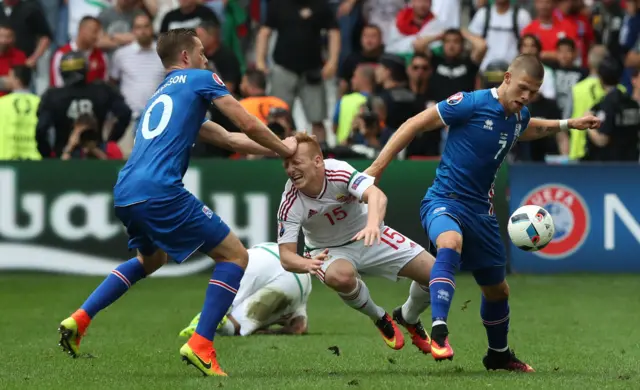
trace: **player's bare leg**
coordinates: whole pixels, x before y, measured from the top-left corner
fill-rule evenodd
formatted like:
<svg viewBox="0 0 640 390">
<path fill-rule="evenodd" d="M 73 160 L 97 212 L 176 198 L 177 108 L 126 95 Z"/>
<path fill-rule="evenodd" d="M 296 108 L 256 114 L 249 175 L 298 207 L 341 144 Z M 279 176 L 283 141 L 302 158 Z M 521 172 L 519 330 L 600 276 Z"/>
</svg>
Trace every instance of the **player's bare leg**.
<svg viewBox="0 0 640 390">
<path fill-rule="evenodd" d="M 423 251 L 404 266 L 397 276 L 406 277 L 413 280 L 410 287 L 409 297 L 403 305 L 396 308 L 393 312 L 393 318 L 396 322 L 405 327 L 411 336 L 412 342 L 419 350 L 426 354 L 431 352 L 431 340 L 427 334 L 419 317 L 430 305 L 430 294 L 428 285 L 429 283 L 431 270 L 434 264 L 435 260 L 428 252 Z"/>
<path fill-rule="evenodd" d="M 480 286 L 482 291 L 481 316 L 483 324 L 486 330 L 489 346 L 487 354 L 483 359 L 483 363 L 487 370 L 495 370 L 502 369 L 510 371 L 529 372 L 535 371 L 532 367 L 518 359 L 508 346 L 507 336 L 509 328 L 509 307 L 508 303 L 509 291 L 509 286 L 505 280 L 498 284 L 487 286 Z"/>
<path fill-rule="evenodd" d="M 144 255 L 138 251 L 137 256 L 124 263 L 120 264 L 96 289 L 85 302 L 80 309 L 76 310 L 71 316 L 61 322 L 58 329 L 60 336 L 59 344 L 63 350 L 74 358 L 78 356 L 81 339 L 84 335 L 94 316 L 100 311 L 112 304 L 126 292 L 134 284 L 143 278 L 151 274 L 167 263 L 167 254 L 158 249 L 149 255 Z"/>
<path fill-rule="evenodd" d="M 204 304 L 196 330 L 188 341 L 180 350 L 181 356 L 188 364 L 192 364 L 206 376 L 228 376 L 218 364 L 213 343 L 216 328 L 228 310 L 236 294 L 245 269 L 248 263 L 248 252 L 236 235 L 230 232 L 222 242 L 207 254 L 217 263 L 207 289 Z"/>
<path fill-rule="evenodd" d="M 398 350 L 404 346 L 404 336 L 392 319 L 390 315 L 381 307 L 374 303 L 366 285 L 358 276 L 357 272 L 353 265 L 348 261 L 343 259 L 336 259 L 329 265 L 324 274 L 324 283 L 331 288 L 339 293 L 338 294 L 347 305 L 370 317 L 374 322 L 381 334 L 385 342 L 390 348 Z"/>
<path fill-rule="evenodd" d="M 447 319 L 455 290 L 455 280 L 454 276 L 459 266 L 462 247 L 462 234 L 453 229 L 459 229 L 457 223 L 447 215 L 442 215 L 432 222 L 432 226 L 441 221 L 444 226 L 451 225 L 451 229 L 443 232 L 436 238 L 437 256 L 430 277 L 429 288 L 431 296 L 432 314 L 431 353 L 436 361 L 453 360 L 454 352 L 449 343 Z"/>
</svg>

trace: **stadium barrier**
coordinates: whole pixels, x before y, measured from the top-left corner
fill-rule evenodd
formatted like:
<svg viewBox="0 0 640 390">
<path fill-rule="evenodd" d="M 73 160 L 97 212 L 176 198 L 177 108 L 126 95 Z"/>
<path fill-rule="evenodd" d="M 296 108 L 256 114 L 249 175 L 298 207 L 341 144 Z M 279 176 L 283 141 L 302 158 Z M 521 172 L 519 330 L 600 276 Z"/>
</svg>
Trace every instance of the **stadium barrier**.
<svg viewBox="0 0 640 390">
<path fill-rule="evenodd" d="M 28 270 L 95 275 L 106 275 L 120 262 L 132 256 L 126 247 L 127 239 L 124 228 L 113 214 L 112 189 L 122 162 L 88 161 L 67 162 L 54 160 L 43 162 L 0 162 L 0 269 Z M 286 178 L 281 162 L 277 160 L 245 161 L 217 160 L 194 160 L 184 178 L 185 186 L 220 215 L 247 246 L 275 240 L 277 227 L 276 214 Z M 434 178 L 437 161 L 396 161 L 391 164 L 380 185 L 390 198 L 386 222 L 399 231 L 421 244 L 426 246 L 426 238 L 419 220 L 419 207 L 422 197 Z M 180 266 L 171 265 L 161 269 L 157 275 L 177 276 L 201 271 L 211 267 L 211 261 L 200 255 Z M 495 201 L 496 214 L 507 219 L 508 206 L 506 199 L 507 167 L 497 177 Z M 357 169 L 364 170 L 371 161 L 350 161 Z"/>
<path fill-rule="evenodd" d="M 524 204 L 534 204 L 546 208 L 553 217 L 556 230 L 555 238 L 542 251 L 531 253 L 522 251 L 512 246 L 511 251 L 511 267 L 514 272 L 534 273 L 585 272 L 640 272 L 640 202 L 637 197 L 640 192 L 640 164 L 592 164 L 570 165 L 517 164 L 510 166 L 510 211 Z"/>
</svg>

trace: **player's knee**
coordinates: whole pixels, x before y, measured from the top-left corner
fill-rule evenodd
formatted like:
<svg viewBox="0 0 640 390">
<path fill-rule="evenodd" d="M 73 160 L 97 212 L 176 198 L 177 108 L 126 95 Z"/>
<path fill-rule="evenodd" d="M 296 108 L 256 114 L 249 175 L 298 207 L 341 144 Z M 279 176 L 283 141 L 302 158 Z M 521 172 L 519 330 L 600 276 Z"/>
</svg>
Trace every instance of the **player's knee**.
<svg viewBox="0 0 640 390">
<path fill-rule="evenodd" d="M 463 239 L 461 234 L 455 231 L 447 231 L 439 235 L 436 240 L 436 245 L 438 249 L 446 248 L 454 250 L 461 254 Z"/>
<path fill-rule="evenodd" d="M 145 255 L 138 251 L 137 256 L 136 256 L 138 260 L 142 265 L 145 271 L 146 275 L 150 275 L 156 271 L 168 262 L 168 258 L 166 253 L 158 249 L 153 253 L 149 255 Z"/>
<path fill-rule="evenodd" d="M 351 267 L 335 267 L 331 266 L 325 274 L 324 283 L 328 286 L 337 291 L 341 292 L 348 293 L 354 290 L 356 286 L 357 282 L 357 276 L 355 270 Z"/>
<path fill-rule="evenodd" d="M 509 296 L 510 291 L 508 283 L 505 280 L 499 284 L 490 286 L 482 286 L 482 292 L 486 300 L 495 302 L 496 301 L 500 301 L 507 300 Z"/>
</svg>

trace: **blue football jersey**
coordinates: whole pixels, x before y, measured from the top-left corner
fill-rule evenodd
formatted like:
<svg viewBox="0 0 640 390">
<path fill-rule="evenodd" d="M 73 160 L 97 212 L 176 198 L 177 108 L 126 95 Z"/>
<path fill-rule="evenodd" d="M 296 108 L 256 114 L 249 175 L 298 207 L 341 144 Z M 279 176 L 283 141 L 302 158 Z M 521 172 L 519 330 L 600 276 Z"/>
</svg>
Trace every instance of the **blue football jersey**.
<svg viewBox="0 0 640 390">
<path fill-rule="evenodd" d="M 124 206 L 153 198 L 160 199 L 173 197 L 185 190 L 182 180 L 188 167 L 191 150 L 196 140 L 201 126 L 204 122 L 207 110 L 213 100 L 229 94 L 228 90 L 218 75 L 207 70 L 193 69 L 184 69 L 169 72 L 154 94 L 149 100 L 141 116 L 136 130 L 134 146 L 128 161 L 120 172 L 114 190 L 114 202 L 116 206 Z"/>
<path fill-rule="evenodd" d="M 492 198 L 495 178 L 507 154 L 522 132 L 527 128 L 531 115 L 526 107 L 517 113 L 507 116 L 499 100 L 496 88 L 488 90 L 481 90 L 469 93 L 458 93 L 437 104 L 437 110 L 443 122 L 449 127 L 447 140 L 433 185 L 428 190 L 425 199 L 459 199 L 473 211 L 482 214 L 493 214 Z"/>
</svg>

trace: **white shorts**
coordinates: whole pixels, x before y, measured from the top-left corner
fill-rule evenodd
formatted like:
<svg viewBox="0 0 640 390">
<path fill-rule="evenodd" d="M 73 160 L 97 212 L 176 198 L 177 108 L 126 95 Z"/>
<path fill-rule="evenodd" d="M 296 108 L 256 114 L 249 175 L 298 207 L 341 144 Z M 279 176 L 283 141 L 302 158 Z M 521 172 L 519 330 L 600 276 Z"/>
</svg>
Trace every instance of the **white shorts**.
<svg viewBox="0 0 640 390">
<path fill-rule="evenodd" d="M 338 247 L 328 248 L 329 258 L 324 263 L 317 276 L 324 284 L 324 274 L 333 261 L 340 259 L 348 260 L 360 274 L 381 276 L 394 281 L 398 280 L 398 274 L 404 266 L 425 250 L 423 247 L 388 226 L 383 226 L 381 237 L 382 241 L 379 245 L 376 243 L 369 247 L 364 247 L 364 240 L 354 242 Z M 326 248 L 320 248 L 308 250 L 305 247 L 305 257 L 310 258 L 322 252 Z"/>
<path fill-rule="evenodd" d="M 286 272 L 280 275 L 275 279 L 253 293 L 235 301 L 230 313 L 240 325 L 240 335 L 245 336 L 251 334 L 260 329 L 276 324 L 284 324 L 293 318 L 300 316 L 306 317 L 306 303 L 312 288 L 310 274 L 294 274 Z"/>
</svg>

